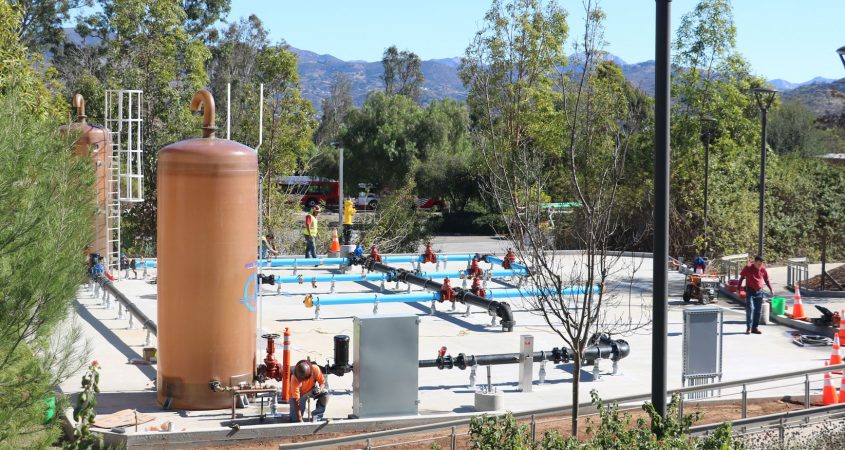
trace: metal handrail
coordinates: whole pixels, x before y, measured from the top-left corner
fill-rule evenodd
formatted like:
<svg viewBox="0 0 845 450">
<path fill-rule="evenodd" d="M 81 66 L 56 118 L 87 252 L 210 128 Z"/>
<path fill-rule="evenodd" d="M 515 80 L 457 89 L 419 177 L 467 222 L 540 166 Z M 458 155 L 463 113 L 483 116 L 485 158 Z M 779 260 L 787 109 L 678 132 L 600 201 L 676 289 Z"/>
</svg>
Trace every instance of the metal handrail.
<svg viewBox="0 0 845 450">
<path fill-rule="evenodd" d="M 468 426 L 474 416 L 468 416 L 458 419 L 435 423 L 367 433 L 356 435 L 314 441 L 280 444 L 279 450 L 318 448 L 328 447 L 352 443 L 372 439 L 397 436 L 442 430 L 451 427 Z M 807 369 L 766 376 L 762 376 L 732 381 L 685 387 L 668 391 L 672 395 L 677 394 L 681 395 L 695 392 L 716 390 L 764 382 L 768 382 L 820 373 L 845 370 L 845 364 L 819 368 Z M 511 413 L 515 419 L 520 419 L 564 413 L 573 408 L 571 404 L 522 411 Z M 639 394 L 603 400 L 604 404 L 615 403 L 619 405 L 651 399 L 651 393 Z M 579 408 L 585 412 L 594 409 L 594 405 L 590 402 L 580 403 Z M 825 411 L 818 408 L 801 410 L 819 413 Z M 839 406 L 845 409 L 845 404 Z"/>
<path fill-rule="evenodd" d="M 733 428 L 745 427 L 751 425 L 765 424 L 772 425 L 776 422 L 786 421 L 793 418 L 797 418 L 828 414 L 839 412 L 845 412 L 845 404 L 834 404 L 832 405 L 824 406 L 808 409 L 793 410 L 789 411 L 754 417 L 738 419 L 730 422 Z M 707 424 L 691 427 L 689 431 L 692 434 L 702 434 L 719 428 L 723 423 L 718 423 Z"/>
<path fill-rule="evenodd" d="M 97 277 L 94 281 L 98 283 L 105 291 L 113 296 L 117 302 L 125 308 L 130 315 L 130 329 L 132 325 L 132 317 L 136 318 L 144 329 L 148 331 L 147 342 L 149 342 L 149 334 L 157 336 L 157 324 L 152 320 L 121 292 L 114 285 L 111 281 L 104 277 Z"/>
</svg>

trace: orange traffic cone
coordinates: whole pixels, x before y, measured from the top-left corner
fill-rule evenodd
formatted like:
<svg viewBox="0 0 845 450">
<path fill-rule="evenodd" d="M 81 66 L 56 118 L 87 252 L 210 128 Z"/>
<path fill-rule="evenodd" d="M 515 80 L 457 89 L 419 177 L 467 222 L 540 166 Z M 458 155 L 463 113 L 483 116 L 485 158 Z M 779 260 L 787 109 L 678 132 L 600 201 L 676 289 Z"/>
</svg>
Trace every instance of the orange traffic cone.
<svg viewBox="0 0 845 450">
<path fill-rule="evenodd" d="M 340 252 L 340 246 L 338 238 L 337 230 L 336 226 L 334 229 L 333 227 L 332 238 L 330 248 L 331 253 L 332 252 Z"/>
<path fill-rule="evenodd" d="M 838 334 L 835 334 L 832 345 L 832 350 L 831 357 L 829 363 L 830 366 L 842 364 L 843 362 L 840 350 L 840 342 Z M 842 372 L 840 371 L 832 373 L 841 374 Z"/>
<path fill-rule="evenodd" d="M 840 378 L 842 379 L 841 380 L 839 392 L 838 403 L 845 403 L 845 376 Z"/>
<path fill-rule="evenodd" d="M 824 406 L 832 405 L 837 403 L 837 399 L 836 388 L 832 385 L 831 376 L 830 372 L 825 372 L 824 379 L 824 385 L 823 389 L 822 402 Z M 827 366 L 827 362 L 825 365 Z"/>
<path fill-rule="evenodd" d="M 803 320 L 807 318 L 804 312 L 803 305 L 801 299 L 800 288 L 797 282 L 794 286 L 795 290 L 793 308 L 792 318 L 796 320 Z"/>
<path fill-rule="evenodd" d="M 845 309 L 842 309 L 840 313 L 840 318 L 839 329 L 838 336 L 839 334 L 840 343 L 844 338 L 845 340 Z"/>
</svg>

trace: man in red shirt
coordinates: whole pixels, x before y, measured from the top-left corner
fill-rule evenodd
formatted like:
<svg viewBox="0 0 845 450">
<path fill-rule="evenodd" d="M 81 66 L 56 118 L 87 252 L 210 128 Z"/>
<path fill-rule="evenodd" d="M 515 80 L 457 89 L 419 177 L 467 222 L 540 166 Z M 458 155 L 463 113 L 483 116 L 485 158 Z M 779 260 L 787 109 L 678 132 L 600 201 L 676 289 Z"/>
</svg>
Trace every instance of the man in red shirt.
<svg viewBox="0 0 845 450">
<path fill-rule="evenodd" d="M 755 258 L 753 263 L 746 266 L 740 273 L 739 285 L 741 288 L 743 280 L 746 280 L 746 321 L 747 325 L 746 334 L 752 333 L 757 334 L 762 334 L 758 327 L 762 310 L 763 296 L 763 283 L 767 286 L 770 293 L 773 295 L 773 292 L 766 269 L 764 266 L 764 259 L 758 255 Z"/>
</svg>

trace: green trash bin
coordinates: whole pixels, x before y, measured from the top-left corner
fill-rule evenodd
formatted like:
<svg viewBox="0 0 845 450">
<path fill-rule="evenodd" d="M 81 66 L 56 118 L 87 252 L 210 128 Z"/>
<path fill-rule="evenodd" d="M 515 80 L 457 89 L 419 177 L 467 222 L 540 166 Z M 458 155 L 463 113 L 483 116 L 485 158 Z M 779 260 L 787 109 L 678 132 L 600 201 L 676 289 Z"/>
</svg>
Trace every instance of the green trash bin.
<svg viewBox="0 0 845 450">
<path fill-rule="evenodd" d="M 777 315 L 785 315 L 785 299 L 781 297 L 775 297 L 771 299 L 771 310 L 772 314 Z"/>
<path fill-rule="evenodd" d="M 46 408 L 43 420 L 43 423 L 46 424 L 50 423 L 55 418 L 56 414 L 56 397 L 53 395 L 47 395 L 43 400 L 45 404 Z"/>
</svg>

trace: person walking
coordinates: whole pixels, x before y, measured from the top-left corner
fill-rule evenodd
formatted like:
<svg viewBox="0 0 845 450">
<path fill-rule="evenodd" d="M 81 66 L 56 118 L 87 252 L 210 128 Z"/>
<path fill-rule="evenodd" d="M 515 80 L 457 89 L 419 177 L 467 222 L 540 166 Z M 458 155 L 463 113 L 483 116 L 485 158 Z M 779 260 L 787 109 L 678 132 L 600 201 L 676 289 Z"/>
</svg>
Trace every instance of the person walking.
<svg viewBox="0 0 845 450">
<path fill-rule="evenodd" d="M 305 258 L 316 258 L 315 240 L 317 236 L 318 228 L 318 216 L 320 212 L 320 206 L 314 206 L 309 215 L 306 216 L 303 230 L 303 234 L 306 242 Z"/>
<path fill-rule="evenodd" d="M 291 377 L 290 390 L 290 401 L 289 399 L 290 411 L 289 416 L 292 423 L 299 422 L 303 422 L 303 417 L 307 404 L 307 399 L 315 399 L 316 403 L 315 409 L 311 415 L 313 421 L 321 421 L 327 405 L 329 395 L 328 391 L 324 389 L 325 383 L 323 374 L 319 366 L 308 360 L 301 360 L 295 366 Z"/>
<path fill-rule="evenodd" d="M 770 283 L 768 274 L 764 265 L 764 261 L 763 257 L 758 255 L 754 258 L 753 263 L 749 264 L 740 272 L 739 287 L 746 281 L 746 322 L 747 326 L 746 333 L 762 334 L 758 327 L 762 311 L 764 282 L 770 292 L 773 296 L 773 290 Z"/>
</svg>

